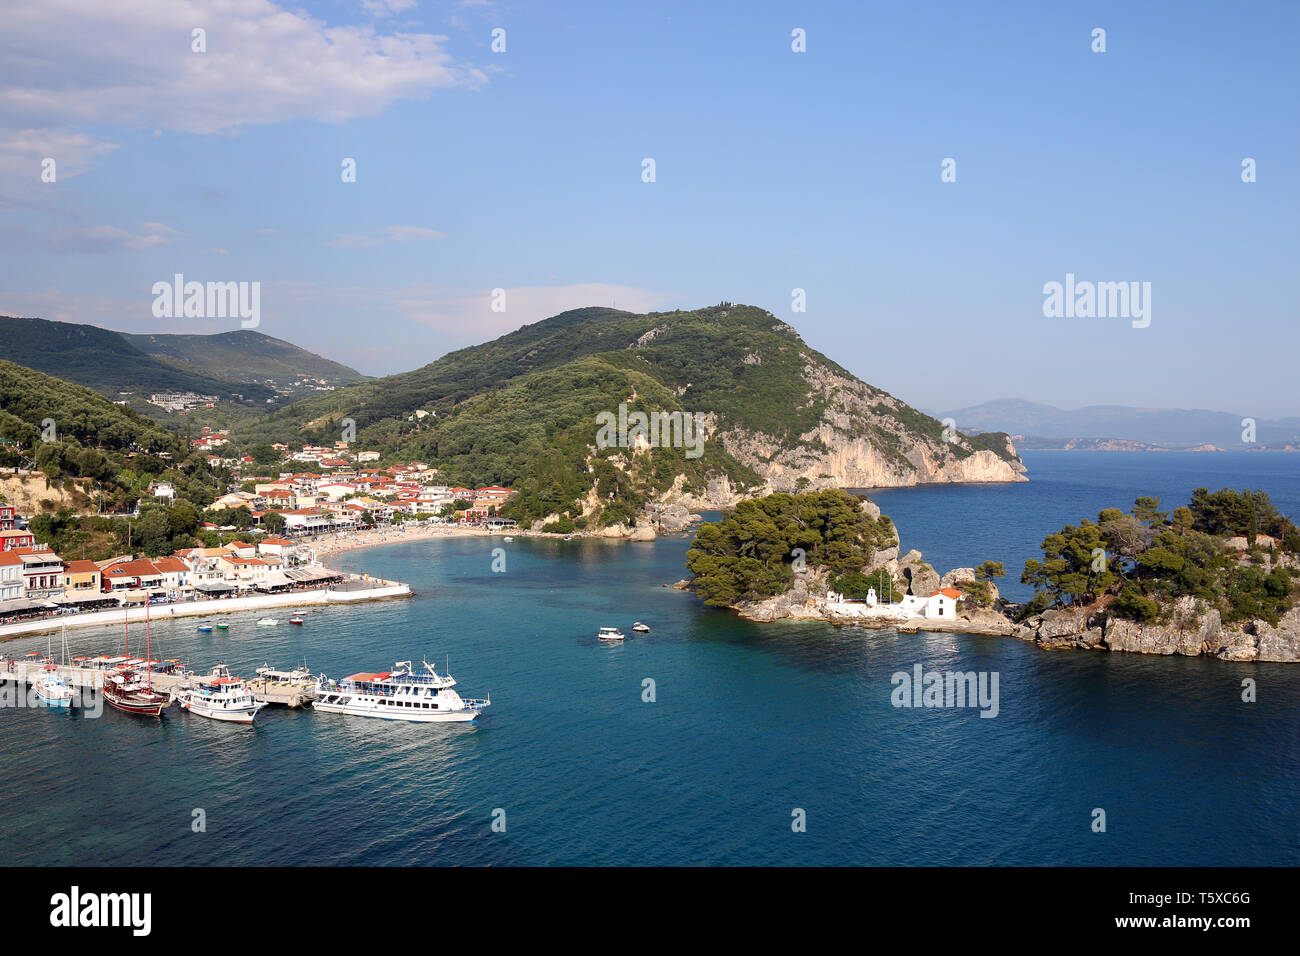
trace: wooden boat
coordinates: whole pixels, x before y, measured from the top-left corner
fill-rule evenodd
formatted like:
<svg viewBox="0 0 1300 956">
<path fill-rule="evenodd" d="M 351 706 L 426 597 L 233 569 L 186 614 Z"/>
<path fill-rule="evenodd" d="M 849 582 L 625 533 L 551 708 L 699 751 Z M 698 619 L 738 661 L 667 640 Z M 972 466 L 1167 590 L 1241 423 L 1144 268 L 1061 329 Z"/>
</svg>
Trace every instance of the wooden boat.
<svg viewBox="0 0 1300 956">
<path fill-rule="evenodd" d="M 170 698 L 153 691 L 151 684 L 151 668 L 145 666 L 145 681 L 141 683 L 138 673 L 126 666 L 121 666 L 111 672 L 105 674 L 102 692 L 105 702 L 119 711 L 139 716 L 160 716 L 163 708 L 170 703 Z M 146 603 L 146 660 L 150 660 L 150 647 L 148 606 Z M 129 627 L 124 622 L 124 636 L 126 643 L 126 652 L 129 658 Z"/>
</svg>

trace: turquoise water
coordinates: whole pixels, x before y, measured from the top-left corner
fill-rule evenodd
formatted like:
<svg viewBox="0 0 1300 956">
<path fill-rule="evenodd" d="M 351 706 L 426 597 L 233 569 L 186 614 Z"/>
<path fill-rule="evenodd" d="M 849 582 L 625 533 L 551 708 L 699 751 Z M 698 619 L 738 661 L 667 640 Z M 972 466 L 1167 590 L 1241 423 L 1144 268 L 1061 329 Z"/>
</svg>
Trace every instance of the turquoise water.
<svg viewBox="0 0 1300 956">
<path fill-rule="evenodd" d="M 256 628 L 256 614 L 230 616 L 231 631 L 198 634 L 190 621 L 157 625 L 155 655 L 187 657 L 201 668 L 221 659 L 245 675 L 264 662 L 288 666 L 301 661 L 335 676 L 422 656 L 450 666 L 465 695 L 493 697 L 493 707 L 477 726 L 413 725 L 308 712 L 271 711 L 253 728 L 224 726 L 172 710 L 163 720 L 0 709 L 0 833 L 9 863 L 92 864 L 1300 864 L 1296 794 L 1300 778 L 1300 667 L 1040 650 L 1011 639 L 849 630 L 814 624 L 751 625 L 661 585 L 682 578 L 685 536 L 646 544 L 466 539 L 404 543 L 345 555 L 340 563 L 411 582 L 418 595 L 409 601 L 309 611 L 303 627 Z M 1184 476 L 1158 470 L 1171 456 L 1149 456 L 1146 475 L 1116 471 L 1115 459 L 1063 459 L 1066 475 L 1028 456 L 1038 482 L 1008 488 L 1007 512 L 1024 520 L 1011 539 L 1042 537 L 1066 494 L 1105 499 L 1108 481 L 1124 498 L 1177 486 Z M 961 501 L 986 489 L 950 488 L 887 493 L 908 546 L 914 534 L 929 556 L 945 546 L 965 564 L 996 553 L 995 513 Z M 920 663 L 927 669 L 997 672 L 1001 712 L 985 720 L 973 709 L 897 709 L 890 704 L 891 674 Z M 654 633 L 611 648 L 595 642 L 598 625 L 651 623 Z M 1296 481 L 1253 471 L 1243 482 L 1294 502 Z M 112 650 L 115 632 L 71 634 L 75 652 Z M 943 509 L 964 513 L 970 528 L 943 530 Z M 1241 678 L 1258 680 L 1259 702 L 1240 703 Z M 492 547 L 506 547 L 506 572 L 492 572 Z M 1094 807 L 1107 811 L 1107 833 L 1091 832 Z M 6 651 L 44 648 L 44 638 L 10 643 Z M 206 811 L 207 832 L 190 830 L 195 808 Z M 791 831 L 794 809 L 806 811 L 806 832 Z M 506 833 L 491 830 L 496 809 L 505 812 Z M 655 681 L 655 702 L 641 700 L 646 678 Z M 1291 456 L 1257 456 L 1264 466 Z"/>
</svg>

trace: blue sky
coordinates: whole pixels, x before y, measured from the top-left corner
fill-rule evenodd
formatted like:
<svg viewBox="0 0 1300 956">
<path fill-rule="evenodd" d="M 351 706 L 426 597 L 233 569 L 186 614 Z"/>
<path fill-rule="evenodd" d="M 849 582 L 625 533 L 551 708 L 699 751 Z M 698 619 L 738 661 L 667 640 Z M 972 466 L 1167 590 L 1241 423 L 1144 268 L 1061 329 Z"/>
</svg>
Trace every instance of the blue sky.
<svg viewBox="0 0 1300 956">
<path fill-rule="evenodd" d="M 794 324 L 808 342 L 870 382 L 933 412 L 1010 395 L 1071 407 L 1097 403 L 1214 408 L 1260 417 L 1300 414 L 1293 374 L 1300 348 L 1296 287 L 1300 72 L 1294 50 L 1300 3 L 609 4 L 336 0 L 289 6 L 262 0 L 144 0 L 117 8 L 90 0 L 51 0 L 8 14 L 0 54 L 0 310 L 135 331 L 216 332 L 238 327 L 237 320 L 153 318 L 151 285 L 180 271 L 189 280 L 262 282 L 262 330 L 375 374 L 401 371 L 573 306 L 610 303 L 634 310 L 694 308 L 726 299 L 760 305 Z M 1044 318 L 1042 286 L 1069 273 L 1082 280 L 1151 282 L 1151 326 L 1139 330 L 1124 318 Z M 491 289 L 507 288 L 506 313 L 491 312 Z M 41 183 L 41 159 L 57 160 L 58 181 Z M 343 158 L 357 160 L 357 183 L 340 181 Z M 193 26 L 206 29 L 207 52 L 191 52 Z M 1256 160 L 1258 182 L 1241 182 L 1242 158 Z M 940 182 L 940 162 L 956 159 L 957 182 Z M 792 288 L 806 289 L 807 312 L 792 313 Z M 806 30 L 807 53 L 791 52 L 793 28 Z M 1106 53 L 1091 52 L 1093 28 L 1106 29 Z M 642 158 L 656 160 L 656 182 L 641 182 Z M 505 29 L 506 52 L 492 52 L 492 29 Z"/>
</svg>

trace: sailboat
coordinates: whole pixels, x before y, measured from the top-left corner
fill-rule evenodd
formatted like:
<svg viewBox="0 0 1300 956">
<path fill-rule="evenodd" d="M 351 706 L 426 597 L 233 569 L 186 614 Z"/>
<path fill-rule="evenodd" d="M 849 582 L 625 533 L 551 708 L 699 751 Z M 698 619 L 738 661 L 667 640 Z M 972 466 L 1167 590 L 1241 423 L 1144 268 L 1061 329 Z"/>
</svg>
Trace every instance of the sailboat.
<svg viewBox="0 0 1300 956">
<path fill-rule="evenodd" d="M 54 707 L 71 707 L 74 696 L 74 690 L 60 674 L 50 646 L 50 639 L 47 638 L 47 657 L 40 675 L 35 681 L 35 694 L 38 701 Z M 62 634 L 63 656 L 66 664 L 67 655 L 66 624 Z"/>
<path fill-rule="evenodd" d="M 151 655 L 148 604 L 146 602 L 146 646 L 145 679 L 142 684 L 138 673 L 125 665 L 105 675 L 102 692 L 105 700 L 110 706 L 125 713 L 141 716 L 161 716 L 163 707 L 170 703 L 170 698 L 152 691 L 151 681 Z M 124 624 L 125 652 L 129 659 L 129 609 L 127 609 Z"/>
</svg>

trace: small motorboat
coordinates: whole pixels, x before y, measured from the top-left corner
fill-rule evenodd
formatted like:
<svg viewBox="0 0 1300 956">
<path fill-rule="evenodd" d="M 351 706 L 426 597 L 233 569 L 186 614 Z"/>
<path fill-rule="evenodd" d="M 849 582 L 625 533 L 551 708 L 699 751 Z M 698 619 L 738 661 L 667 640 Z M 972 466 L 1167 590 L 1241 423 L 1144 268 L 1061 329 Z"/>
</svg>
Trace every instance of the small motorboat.
<svg viewBox="0 0 1300 956">
<path fill-rule="evenodd" d="M 290 624 L 301 625 L 305 622 L 302 617 L 296 615 L 288 619 Z"/>
<path fill-rule="evenodd" d="M 504 543 L 512 543 L 515 539 L 511 536 L 506 536 L 502 539 Z"/>
<path fill-rule="evenodd" d="M 48 663 L 43 667 L 42 675 L 35 683 L 35 695 L 38 701 L 54 707 L 71 707 L 74 695 L 73 690 L 63 678 L 59 675 L 57 667 L 52 663 Z"/>
<path fill-rule="evenodd" d="M 632 627 L 633 632 L 648 633 L 652 630 L 648 625 L 646 625 L 641 622 L 635 622 Z"/>
<path fill-rule="evenodd" d="M 224 631 L 229 629 L 229 625 L 225 623 L 221 623 L 216 625 L 217 629 L 223 630 Z"/>
<path fill-rule="evenodd" d="M 257 626 L 274 626 L 278 624 L 277 619 L 271 618 L 264 618 L 257 621 Z"/>
<path fill-rule="evenodd" d="M 204 623 L 197 626 L 197 631 L 202 632 L 211 632 L 213 629 L 213 625 L 206 623 Z"/>
<path fill-rule="evenodd" d="M 625 640 L 625 636 L 617 627 L 600 627 L 597 637 L 599 641 L 612 642 L 621 642 Z"/>
</svg>

